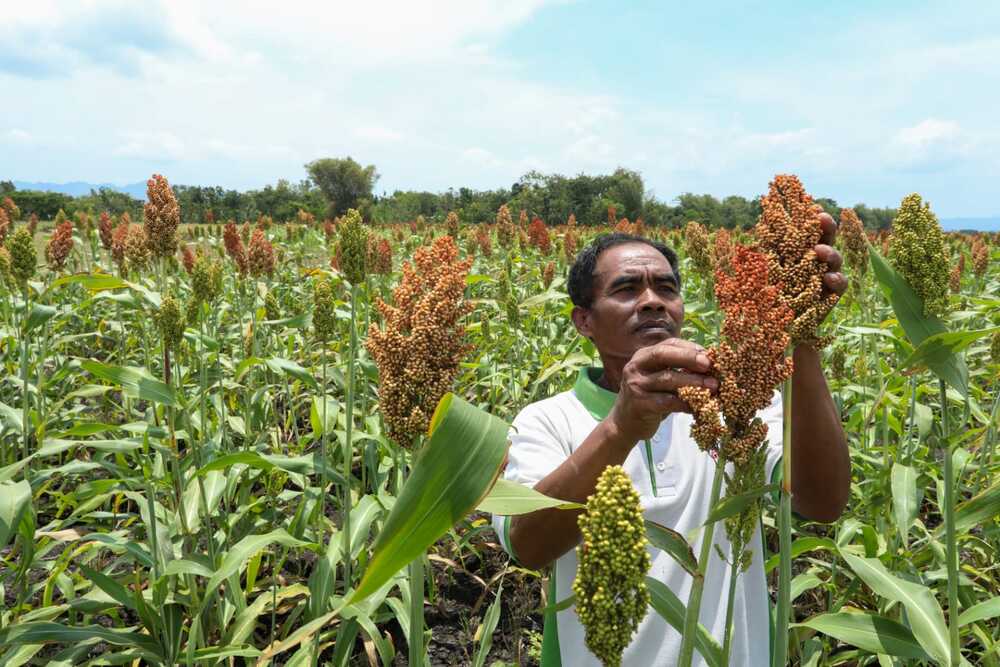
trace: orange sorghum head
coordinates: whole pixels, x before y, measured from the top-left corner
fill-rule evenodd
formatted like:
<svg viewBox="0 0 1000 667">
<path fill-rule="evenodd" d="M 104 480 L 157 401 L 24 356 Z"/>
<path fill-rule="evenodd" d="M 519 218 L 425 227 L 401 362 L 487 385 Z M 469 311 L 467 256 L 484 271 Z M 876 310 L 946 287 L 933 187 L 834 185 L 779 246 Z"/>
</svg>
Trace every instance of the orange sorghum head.
<svg viewBox="0 0 1000 667">
<path fill-rule="evenodd" d="M 862 222 L 853 209 L 849 208 L 843 208 L 840 213 L 839 237 L 841 238 L 845 253 L 845 259 L 848 267 L 858 276 L 862 276 L 867 272 L 868 264 L 868 240 Z"/>
<path fill-rule="evenodd" d="M 403 446 L 409 446 L 416 435 L 425 432 L 438 401 L 451 388 L 461 360 L 469 349 L 464 337 L 465 329 L 459 322 L 472 308 L 464 298 L 465 279 L 471 266 L 471 260 L 458 260 L 458 247 L 450 236 L 442 236 L 416 250 L 412 261 L 403 263 L 401 283 L 394 291 L 391 305 L 379 299 L 377 307 L 383 318 L 383 328 L 371 325 L 366 346 L 380 371 L 379 402 L 390 436 Z"/>
<path fill-rule="evenodd" d="M 177 248 L 177 230 L 180 223 L 180 210 L 172 189 L 166 178 L 158 174 L 154 174 L 147 182 L 147 202 L 144 206 L 144 215 L 145 229 L 148 239 L 149 250 L 154 257 L 166 258 L 175 255 Z"/>
<path fill-rule="evenodd" d="M 0 208 L 0 243 L 4 242 L 10 227 L 11 222 L 9 218 L 9 215 L 5 209 Z"/>
<path fill-rule="evenodd" d="M 102 246 L 107 251 L 109 251 L 111 247 L 114 224 L 108 211 L 103 211 L 100 215 L 98 226 L 99 236 Z"/>
<path fill-rule="evenodd" d="M 715 233 L 713 238 L 712 261 L 715 271 L 721 271 L 728 274 L 732 272 L 732 257 L 734 250 L 731 233 L 726 228 L 720 228 Z"/>
<path fill-rule="evenodd" d="M 528 234 L 530 242 L 544 255 L 548 255 L 551 251 L 551 238 L 547 227 L 541 219 L 537 217 L 532 220 L 528 228 Z"/>
<path fill-rule="evenodd" d="M 73 238 L 73 225 L 67 220 L 55 228 L 46 246 L 45 251 L 46 260 L 52 270 L 58 271 L 62 269 L 72 249 L 74 243 Z"/>
<path fill-rule="evenodd" d="M 190 245 L 186 244 L 181 247 L 182 264 L 186 272 L 190 275 L 193 270 L 195 262 L 195 256 Z"/>
<path fill-rule="evenodd" d="M 824 294 L 822 279 L 828 268 L 826 263 L 817 259 L 814 249 L 823 236 L 819 216 L 822 210 L 806 192 L 798 178 L 793 175 L 778 175 L 770 184 L 768 194 L 761 198 L 762 213 L 755 228 L 760 250 L 768 256 L 771 283 L 778 287 L 781 301 L 793 311 L 795 317 L 788 331 L 793 343 L 805 343 L 819 346 L 824 342 L 817 335 L 816 330 L 840 298 L 836 293 Z"/>
<path fill-rule="evenodd" d="M 973 242 L 971 251 L 974 275 L 979 279 L 983 278 L 987 272 L 989 261 L 989 248 L 983 237 L 977 236 Z"/>
<path fill-rule="evenodd" d="M 503 248 L 510 248 L 514 241 L 516 232 L 508 206 L 504 204 L 499 207 L 496 217 L 496 225 L 498 241 Z"/>
<path fill-rule="evenodd" d="M 247 263 L 250 274 L 255 277 L 270 277 L 275 269 L 275 256 L 273 247 L 262 228 L 257 226 L 252 234 L 247 253 Z"/>
<path fill-rule="evenodd" d="M 231 258 L 237 267 L 238 273 L 245 274 L 248 269 L 247 257 L 243 242 L 239 232 L 234 222 L 230 221 L 224 226 L 223 237 L 226 254 Z"/>
</svg>

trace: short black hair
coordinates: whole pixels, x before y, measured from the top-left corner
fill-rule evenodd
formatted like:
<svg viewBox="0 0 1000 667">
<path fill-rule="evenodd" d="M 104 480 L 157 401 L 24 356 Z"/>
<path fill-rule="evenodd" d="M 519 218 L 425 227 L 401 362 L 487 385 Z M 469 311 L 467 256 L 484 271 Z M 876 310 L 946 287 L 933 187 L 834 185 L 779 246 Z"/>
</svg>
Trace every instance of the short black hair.
<svg viewBox="0 0 1000 667">
<path fill-rule="evenodd" d="M 571 301 L 576 306 L 588 308 L 592 306 L 594 298 L 593 281 L 598 259 L 605 250 L 620 245 L 630 243 L 640 243 L 648 245 L 660 252 L 669 262 L 679 290 L 681 285 L 681 278 L 676 251 L 662 243 L 642 236 L 618 232 L 597 236 L 589 245 L 580 251 L 569 271 L 568 282 L 568 290 Z"/>
</svg>

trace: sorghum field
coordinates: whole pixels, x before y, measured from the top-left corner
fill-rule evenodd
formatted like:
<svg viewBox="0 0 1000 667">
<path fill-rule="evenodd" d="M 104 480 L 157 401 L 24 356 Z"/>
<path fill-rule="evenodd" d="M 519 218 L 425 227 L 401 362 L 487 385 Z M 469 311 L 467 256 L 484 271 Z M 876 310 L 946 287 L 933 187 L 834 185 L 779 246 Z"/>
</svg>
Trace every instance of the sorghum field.
<svg viewBox="0 0 1000 667">
<path fill-rule="evenodd" d="M 0 210 L 0 363 L 0 663 L 11 666 L 180 664 L 485 665 L 538 664 L 543 611 L 546 573 L 522 568 L 504 553 L 483 509 L 512 514 L 547 506 L 547 499 L 494 482 L 503 460 L 506 425 L 525 404 L 569 388 L 579 368 L 596 363 L 594 349 L 572 328 L 564 281 L 573 256 L 596 235 L 617 229 L 663 240 L 680 253 L 688 339 L 778 358 L 766 395 L 783 384 L 782 354 L 795 341 L 819 342 L 852 452 L 853 481 L 847 513 L 832 526 L 803 522 L 781 511 L 788 498 L 754 477 L 754 452 L 725 448 L 737 431 L 726 404 L 703 407 L 698 422 L 726 417 L 726 426 L 704 447 L 737 464 L 726 480 L 718 522 L 734 535 L 762 510 L 780 657 L 801 665 L 1000 664 L 1000 457 L 997 428 L 1000 393 L 1000 248 L 996 234 L 942 234 L 930 209 L 915 195 L 903 200 L 891 234 L 867 235 L 850 209 L 841 212 L 838 242 L 852 286 L 817 330 L 830 302 L 789 303 L 812 283 L 794 286 L 780 268 L 794 248 L 768 249 L 767 232 L 811 239 L 810 207 L 764 209 L 767 225 L 748 230 L 651 228 L 613 216 L 601 228 L 498 210 L 494 225 L 468 225 L 457 218 L 368 226 L 353 210 L 338 220 L 257 221 L 180 226 L 176 201 L 165 178 L 153 176 L 142 221 L 104 215 L 27 221 L 10 205 Z M 695 575 L 739 566 L 739 553 L 719 555 L 653 525 L 648 547 L 668 549 Z M 651 585 L 637 597 L 682 629 L 687 602 Z M 687 627 L 695 649 L 711 665 L 724 665 L 729 643 Z M 755 337 L 726 324 L 749 298 L 768 319 L 742 321 Z M 761 282 L 752 294 L 734 284 L 745 269 Z"/>
</svg>

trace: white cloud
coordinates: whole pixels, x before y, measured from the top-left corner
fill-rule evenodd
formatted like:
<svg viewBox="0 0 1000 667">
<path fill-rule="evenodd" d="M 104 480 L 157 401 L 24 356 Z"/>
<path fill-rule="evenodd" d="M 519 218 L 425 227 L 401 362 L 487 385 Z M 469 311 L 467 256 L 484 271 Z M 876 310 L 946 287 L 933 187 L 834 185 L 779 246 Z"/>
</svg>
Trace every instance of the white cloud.
<svg viewBox="0 0 1000 667">
<path fill-rule="evenodd" d="M 33 136 L 28 132 L 22 129 L 16 128 L 12 128 L 5 133 L 4 137 L 7 142 L 15 144 L 26 145 L 33 143 Z"/>
<path fill-rule="evenodd" d="M 892 137 L 887 148 L 887 155 L 891 163 L 903 169 L 920 170 L 936 170 L 945 168 L 951 165 L 957 160 L 968 155 L 973 148 L 971 140 L 956 121 L 928 118 L 912 126 L 899 129 Z"/>
</svg>

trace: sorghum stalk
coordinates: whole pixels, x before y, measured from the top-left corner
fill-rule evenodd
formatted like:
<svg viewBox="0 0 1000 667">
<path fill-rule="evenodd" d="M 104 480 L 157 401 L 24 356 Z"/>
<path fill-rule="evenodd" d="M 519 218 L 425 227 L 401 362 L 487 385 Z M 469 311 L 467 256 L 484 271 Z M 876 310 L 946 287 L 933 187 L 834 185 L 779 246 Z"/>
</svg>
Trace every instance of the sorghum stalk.
<svg viewBox="0 0 1000 667">
<path fill-rule="evenodd" d="M 774 642 L 772 654 L 774 667 L 783 667 L 787 664 L 788 628 L 791 605 L 791 493 L 791 421 L 792 399 L 792 380 L 789 376 L 785 381 L 782 392 L 783 414 L 783 431 L 782 435 L 783 449 L 783 476 L 779 507 L 779 547 L 780 551 L 778 596 L 777 601 Z"/>
<path fill-rule="evenodd" d="M 946 384 L 943 379 L 939 379 L 939 387 L 942 416 L 942 448 L 944 455 L 945 496 L 943 506 L 946 541 L 946 565 L 948 577 L 947 585 L 950 656 L 950 666 L 957 667 L 961 662 L 958 590 L 958 550 L 956 541 L 955 512 L 955 483 L 950 437 Z"/>
<path fill-rule="evenodd" d="M 354 386 L 358 339 L 357 334 L 357 310 L 358 288 L 356 284 L 352 282 L 350 292 L 351 298 L 350 335 L 345 415 L 345 435 L 343 471 L 345 480 L 342 513 L 344 578 L 345 592 L 350 589 L 352 582 L 352 572 L 350 534 L 350 514 L 352 502 L 351 480 L 353 456 L 352 435 L 353 428 Z"/>
<path fill-rule="evenodd" d="M 698 622 L 703 591 L 711 555 L 715 524 L 714 521 L 703 526 L 702 539 L 698 562 L 698 571 L 700 576 L 694 578 L 687 605 L 681 647 L 677 664 L 681 667 L 688 667 L 692 664 L 694 649 L 694 639 L 697 633 Z M 725 459 L 720 456 L 717 460 L 710 496 L 709 508 L 714 508 L 719 501 L 725 465 Z"/>
</svg>

